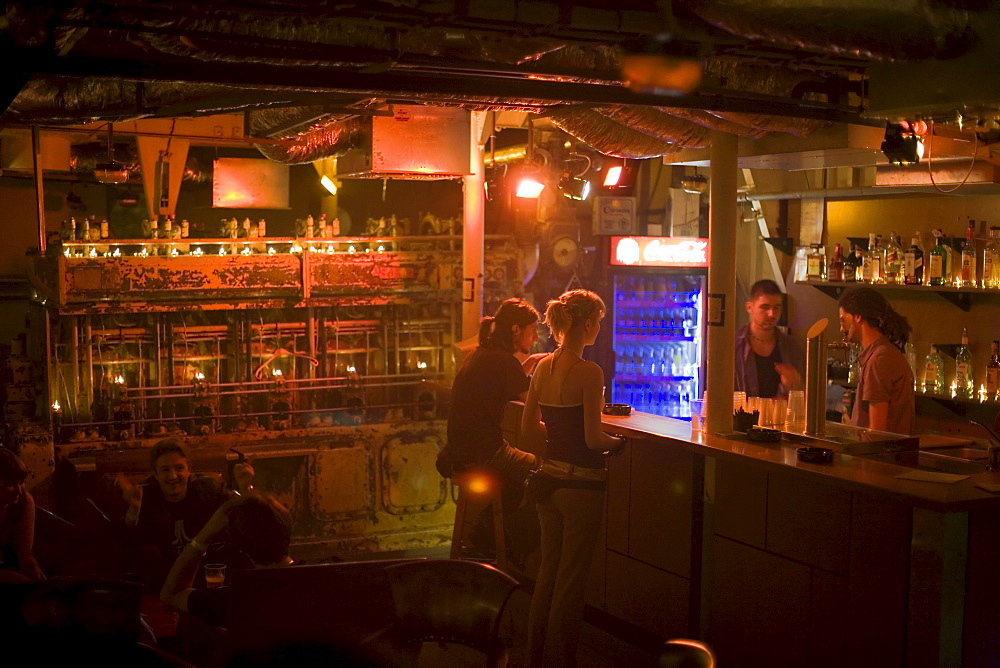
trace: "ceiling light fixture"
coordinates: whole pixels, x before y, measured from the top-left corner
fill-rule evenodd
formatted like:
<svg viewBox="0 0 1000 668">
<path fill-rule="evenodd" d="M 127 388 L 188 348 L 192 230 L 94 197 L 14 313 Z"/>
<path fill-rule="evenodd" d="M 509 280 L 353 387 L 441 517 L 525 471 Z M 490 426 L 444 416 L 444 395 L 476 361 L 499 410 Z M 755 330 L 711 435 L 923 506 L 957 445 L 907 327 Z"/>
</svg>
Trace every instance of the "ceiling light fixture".
<svg viewBox="0 0 1000 668">
<path fill-rule="evenodd" d="M 684 192 L 692 194 L 704 194 L 708 188 L 708 181 L 706 177 L 698 174 L 688 175 L 681 178 L 680 184 Z"/>
<path fill-rule="evenodd" d="M 330 195 L 336 195 L 338 191 L 338 187 L 336 183 L 326 175 L 322 175 L 320 179 L 321 184 Z"/>
<path fill-rule="evenodd" d="M 96 164 L 94 171 L 94 178 L 99 182 L 105 184 L 114 184 L 123 183 L 127 181 L 129 177 L 129 171 L 126 165 L 114 161 L 113 124 L 108 122 L 108 161 Z"/>
<path fill-rule="evenodd" d="M 612 165 L 606 168 L 605 175 L 602 183 L 601 192 L 606 195 L 621 197 L 631 195 L 635 185 L 637 166 L 626 160 L 620 163 Z"/>
<path fill-rule="evenodd" d="M 884 139 L 881 145 L 881 150 L 892 165 L 906 165 L 917 164 L 923 152 L 922 140 L 912 130 L 909 124 L 887 124 Z"/>
<path fill-rule="evenodd" d="M 590 157 L 583 154 L 574 153 L 568 154 L 567 163 L 582 161 L 586 161 L 586 163 L 581 171 L 575 173 L 569 170 L 564 172 L 559 182 L 558 187 L 563 196 L 573 200 L 581 201 L 585 200 L 589 197 L 591 189 L 591 184 L 589 180 L 582 178 L 590 169 L 592 162 Z"/>
<path fill-rule="evenodd" d="M 545 188 L 545 184 L 537 166 L 534 161 L 533 136 L 533 122 L 530 114 L 527 119 L 528 129 L 527 152 L 524 164 L 519 171 L 515 193 L 516 197 L 528 199 L 537 199 Z"/>
</svg>

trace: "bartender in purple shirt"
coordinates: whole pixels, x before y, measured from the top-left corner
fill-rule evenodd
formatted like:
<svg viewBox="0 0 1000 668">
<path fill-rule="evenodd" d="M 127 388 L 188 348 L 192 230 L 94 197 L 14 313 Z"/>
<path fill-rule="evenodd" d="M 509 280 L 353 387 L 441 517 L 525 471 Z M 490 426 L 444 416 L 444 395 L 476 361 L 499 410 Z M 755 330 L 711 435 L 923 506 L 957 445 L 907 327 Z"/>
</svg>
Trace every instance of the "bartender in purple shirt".
<svg viewBox="0 0 1000 668">
<path fill-rule="evenodd" d="M 804 357 L 800 348 L 791 337 L 776 327 L 782 311 L 783 293 L 773 280 L 763 279 L 752 285 L 746 307 L 751 322 L 737 332 L 735 343 L 735 367 L 734 390 L 745 391 L 748 397 L 787 398 L 789 391 L 799 386 L 804 368 Z"/>
<path fill-rule="evenodd" d="M 913 434 L 915 410 L 913 374 L 903 352 L 911 330 L 906 318 L 895 311 L 881 294 L 870 288 L 857 288 L 844 292 L 839 300 L 840 329 L 846 341 L 861 344 L 862 350 L 859 358 L 861 369 L 851 423 L 856 426 L 907 435 Z"/>
</svg>

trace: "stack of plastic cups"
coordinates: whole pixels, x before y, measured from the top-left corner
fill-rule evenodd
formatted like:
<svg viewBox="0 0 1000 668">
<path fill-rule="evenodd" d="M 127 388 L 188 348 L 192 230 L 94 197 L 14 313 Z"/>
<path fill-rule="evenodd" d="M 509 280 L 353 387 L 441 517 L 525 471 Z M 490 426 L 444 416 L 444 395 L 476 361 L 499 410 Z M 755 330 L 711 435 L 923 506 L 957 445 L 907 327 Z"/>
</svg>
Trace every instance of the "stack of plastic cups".
<svg viewBox="0 0 1000 668">
<path fill-rule="evenodd" d="M 733 410 L 734 413 L 738 412 L 742 407 L 745 411 L 746 399 L 746 393 L 742 391 L 734 391 Z"/>
<path fill-rule="evenodd" d="M 791 390 L 789 394 L 787 406 L 787 411 L 785 427 L 787 431 L 802 432 L 805 428 L 805 399 L 803 390 Z"/>
</svg>

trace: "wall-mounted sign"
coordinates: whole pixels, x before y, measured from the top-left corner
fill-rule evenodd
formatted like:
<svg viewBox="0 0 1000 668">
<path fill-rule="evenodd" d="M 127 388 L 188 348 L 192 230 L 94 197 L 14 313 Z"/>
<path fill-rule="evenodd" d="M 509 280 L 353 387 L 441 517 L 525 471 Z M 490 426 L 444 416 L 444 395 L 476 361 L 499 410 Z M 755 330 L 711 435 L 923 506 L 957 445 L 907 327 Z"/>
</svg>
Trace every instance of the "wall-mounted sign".
<svg viewBox="0 0 1000 668">
<path fill-rule="evenodd" d="M 627 266 L 707 267 L 709 259 L 709 240 L 701 238 L 661 237 L 631 237 L 611 237 L 611 265 Z"/>
<path fill-rule="evenodd" d="M 614 235 L 629 234 L 635 231 L 635 223 L 636 197 L 620 197 L 600 196 L 594 198 L 594 233 L 599 234 L 609 234 Z"/>
</svg>

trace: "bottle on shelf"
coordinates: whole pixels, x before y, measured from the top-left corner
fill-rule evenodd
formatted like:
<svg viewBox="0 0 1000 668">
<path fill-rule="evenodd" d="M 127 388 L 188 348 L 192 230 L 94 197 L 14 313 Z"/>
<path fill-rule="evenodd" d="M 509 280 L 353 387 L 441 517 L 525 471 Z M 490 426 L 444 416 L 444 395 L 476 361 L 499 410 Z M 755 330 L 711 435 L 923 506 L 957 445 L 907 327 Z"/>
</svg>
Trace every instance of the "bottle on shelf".
<svg viewBox="0 0 1000 668">
<path fill-rule="evenodd" d="M 925 393 L 932 394 L 941 394 L 944 389 L 944 362 L 943 358 L 935 346 L 931 346 L 930 351 L 925 360 L 923 385 Z"/>
<path fill-rule="evenodd" d="M 961 343 L 956 352 L 955 360 L 956 364 L 955 385 L 955 396 L 965 398 L 973 398 L 975 393 L 974 380 L 974 372 L 972 356 L 968 346 L 968 338 L 967 329 L 963 328 Z"/>
<path fill-rule="evenodd" d="M 863 261 L 862 268 L 862 282 L 870 284 L 881 283 L 882 254 L 878 245 L 878 241 L 875 233 L 869 233 L 869 240 L 868 249 L 862 257 Z"/>
<path fill-rule="evenodd" d="M 856 282 L 858 278 L 858 274 L 860 267 L 860 257 L 856 254 L 857 250 L 853 244 L 851 244 L 847 256 L 844 261 L 844 282 Z"/>
<path fill-rule="evenodd" d="M 903 252 L 898 242 L 895 231 L 892 231 L 887 239 L 884 240 L 884 249 L 883 282 L 890 284 L 895 284 L 902 283 L 902 268 Z"/>
<path fill-rule="evenodd" d="M 917 358 L 915 346 L 912 341 L 908 341 L 904 347 L 906 360 L 911 369 L 911 373 L 914 378 L 914 389 L 917 389 Z"/>
<path fill-rule="evenodd" d="M 993 226 L 989 228 L 989 238 L 983 250 L 982 275 L 982 287 L 995 289 L 1000 288 L 1000 227 Z"/>
<path fill-rule="evenodd" d="M 828 280 L 832 282 L 843 282 L 845 279 L 845 262 L 842 255 L 842 245 L 838 243 L 835 245 L 833 258 L 829 265 Z"/>
<path fill-rule="evenodd" d="M 821 281 L 825 279 L 825 256 L 823 252 L 821 244 L 811 244 L 809 253 L 807 256 L 807 280 Z"/>
<path fill-rule="evenodd" d="M 931 249 L 929 259 L 929 285 L 934 286 L 942 286 L 948 283 L 947 277 L 949 276 L 948 255 L 947 250 L 942 242 L 943 234 L 942 230 L 934 230 L 935 242 L 935 246 Z"/>
<path fill-rule="evenodd" d="M 997 401 L 1000 390 L 1000 341 L 996 340 L 991 342 L 991 355 L 986 366 L 986 401 Z"/>
<path fill-rule="evenodd" d="M 100 239 L 105 240 L 109 239 L 110 235 L 110 227 L 108 219 L 103 219 L 100 223 Z"/>
<path fill-rule="evenodd" d="M 961 261 L 959 276 L 956 283 L 957 287 L 975 288 L 979 287 L 977 268 L 977 251 L 975 241 L 975 221 L 970 220 L 966 230 L 966 235 L 964 243 L 962 244 L 960 257 Z"/>
<path fill-rule="evenodd" d="M 919 234 L 912 238 L 911 246 L 907 250 L 904 255 L 904 283 L 907 285 L 921 285 L 923 282 L 924 268 L 923 263 L 924 255 L 919 243 Z"/>
</svg>

